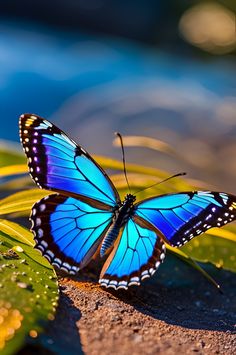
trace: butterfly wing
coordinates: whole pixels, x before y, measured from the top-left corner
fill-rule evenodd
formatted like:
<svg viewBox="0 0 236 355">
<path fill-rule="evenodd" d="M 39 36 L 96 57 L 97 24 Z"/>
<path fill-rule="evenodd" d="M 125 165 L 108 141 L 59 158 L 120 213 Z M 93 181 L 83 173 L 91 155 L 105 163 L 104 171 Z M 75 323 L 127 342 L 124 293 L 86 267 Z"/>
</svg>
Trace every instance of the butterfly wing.
<svg viewBox="0 0 236 355">
<path fill-rule="evenodd" d="M 50 122 L 35 115 L 25 114 L 20 117 L 20 134 L 24 150 L 28 160 L 29 170 L 32 178 L 39 187 L 63 193 L 63 194 L 74 195 L 86 200 L 93 199 L 109 206 L 113 206 L 120 201 L 118 193 L 110 179 L 102 169 L 85 150 L 70 139 L 63 132 Z"/>
<path fill-rule="evenodd" d="M 112 221 L 112 213 L 108 211 L 93 207 L 86 203 L 73 198 L 57 194 L 52 194 L 42 199 L 33 206 L 31 215 L 32 227 L 36 244 L 35 248 L 39 250 L 49 261 L 49 262 L 71 274 L 75 274 L 79 269 L 83 267 L 91 260 L 103 238 Z"/>
<path fill-rule="evenodd" d="M 145 225 L 145 223 L 134 217 L 129 219 L 123 230 L 116 241 L 112 251 L 105 263 L 101 272 L 99 283 L 103 286 L 117 289 L 122 288 L 126 289 L 132 285 L 139 285 L 140 281 L 153 275 L 165 256 L 165 246 L 164 244 L 155 231 Z"/>
<path fill-rule="evenodd" d="M 220 227 L 232 221 L 236 218 L 236 197 L 225 193 L 205 191 L 196 191 L 165 195 L 147 199 L 135 205 L 136 213 L 139 217 L 145 220 L 155 227 L 159 231 L 163 234 L 167 242 L 173 246 L 180 246 L 184 244 L 194 237 L 203 233 L 207 230 L 213 227 Z"/>
</svg>

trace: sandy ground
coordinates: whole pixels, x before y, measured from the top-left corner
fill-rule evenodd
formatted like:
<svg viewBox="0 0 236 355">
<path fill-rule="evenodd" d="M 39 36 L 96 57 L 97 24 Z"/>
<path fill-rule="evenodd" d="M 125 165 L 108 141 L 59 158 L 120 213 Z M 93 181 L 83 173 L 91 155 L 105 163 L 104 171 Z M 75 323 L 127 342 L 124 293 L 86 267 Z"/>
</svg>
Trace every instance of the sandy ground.
<svg viewBox="0 0 236 355">
<path fill-rule="evenodd" d="M 208 267 L 212 275 L 221 283 L 224 293 L 220 293 L 206 280 L 194 270 L 179 261 L 176 267 L 176 261 L 170 255 L 153 278 L 145 282 L 139 287 L 134 287 L 127 291 L 108 291 L 97 284 L 97 268 L 85 270 L 81 276 L 73 279 L 60 277 L 60 283 L 61 294 L 59 306 L 55 320 L 51 322 L 45 335 L 41 336 L 41 343 L 45 349 L 43 353 L 104 355 L 109 354 L 175 354 L 179 353 L 184 354 L 236 354 L 236 275 L 229 272 Z"/>
</svg>

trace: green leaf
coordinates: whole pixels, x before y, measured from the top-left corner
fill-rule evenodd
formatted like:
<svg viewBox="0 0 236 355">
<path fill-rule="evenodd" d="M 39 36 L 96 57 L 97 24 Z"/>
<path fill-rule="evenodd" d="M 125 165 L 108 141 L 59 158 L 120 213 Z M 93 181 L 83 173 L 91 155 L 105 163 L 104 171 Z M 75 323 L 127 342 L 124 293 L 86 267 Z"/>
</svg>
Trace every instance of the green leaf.
<svg viewBox="0 0 236 355">
<path fill-rule="evenodd" d="M 24 174 L 28 173 L 28 170 L 27 165 L 23 164 L 16 164 L 18 165 L 13 165 L 5 166 L 0 168 L 0 177 L 4 177 L 8 176 Z"/>
<path fill-rule="evenodd" d="M 1 215 L 18 212 L 23 211 L 30 211 L 30 210 L 35 202 L 39 200 L 45 196 L 50 194 L 51 192 L 45 190 L 37 189 L 31 189 L 24 191 L 15 193 L 1 200 L 0 201 L 0 215 Z"/>
<path fill-rule="evenodd" d="M 0 231 L 8 235 L 11 240 L 16 243 L 20 242 L 23 244 L 28 245 L 25 249 L 25 253 L 36 262 L 41 265 L 47 268 L 52 268 L 48 261 L 43 257 L 41 255 L 38 251 L 32 248 L 35 244 L 34 240 L 33 239 L 33 234 L 27 229 L 16 223 L 4 219 L 0 219 Z M 28 246 L 30 246 L 29 250 Z"/>
<path fill-rule="evenodd" d="M 181 250 L 190 255 L 194 259 L 198 261 L 205 262 L 209 262 L 213 264 L 217 267 L 226 269 L 231 271 L 236 272 L 236 238 L 226 237 L 227 232 L 232 234 L 226 230 L 217 230 L 218 234 L 223 234 L 220 236 L 214 235 L 216 230 L 209 230 L 208 233 L 195 238 L 181 248 Z M 221 233 L 218 232 L 221 231 Z M 224 235 L 224 237 L 221 236 Z"/>
<path fill-rule="evenodd" d="M 40 332 L 42 332 L 48 321 L 54 318 L 54 314 L 57 306 L 58 296 L 58 287 L 55 272 L 52 267 L 40 254 L 29 245 L 29 232 L 25 229 L 14 223 L 8 221 L 0 220 L 0 273 L 1 277 L 0 286 L 0 309 L 1 313 L 0 332 L 0 347 L 2 355 L 13 354 L 17 352 L 28 339 L 37 337 Z"/>
<path fill-rule="evenodd" d="M 183 261 L 191 266 L 199 272 L 210 282 L 218 289 L 220 289 L 220 287 L 214 279 L 199 265 L 188 255 L 181 250 L 170 246 L 171 245 L 166 244 L 166 246 L 167 250 Z"/>
<path fill-rule="evenodd" d="M 11 142 L 4 141 L 0 141 L 0 167 L 1 167 L 18 164 L 22 164 L 26 162 L 26 158 L 25 158 L 22 150 L 20 147 L 20 145 L 17 145 Z"/>
<path fill-rule="evenodd" d="M 34 246 L 34 242 L 32 233 L 27 229 L 23 227 L 18 224 L 7 220 L 1 219 L 0 220 L 0 230 L 4 233 L 12 236 L 10 237 L 15 239 L 15 240 L 33 247 Z"/>
<path fill-rule="evenodd" d="M 235 224 L 230 224 L 232 225 L 225 227 L 227 228 L 213 228 L 207 231 L 206 234 L 213 235 L 211 236 L 216 236 L 222 238 L 236 242 L 236 228 Z M 230 228 L 235 232 L 230 231 L 229 228 Z"/>
</svg>

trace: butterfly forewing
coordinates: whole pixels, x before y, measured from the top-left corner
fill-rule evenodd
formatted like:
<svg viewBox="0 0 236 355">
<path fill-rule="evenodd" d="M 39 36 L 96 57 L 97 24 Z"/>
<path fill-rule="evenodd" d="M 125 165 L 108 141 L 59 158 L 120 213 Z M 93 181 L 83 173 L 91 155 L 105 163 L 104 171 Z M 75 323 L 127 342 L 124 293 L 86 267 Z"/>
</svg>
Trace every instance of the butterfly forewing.
<svg viewBox="0 0 236 355">
<path fill-rule="evenodd" d="M 142 201 L 136 205 L 136 214 L 150 223 L 165 236 L 166 241 L 172 245 L 180 247 L 194 237 L 203 233 L 213 227 L 220 227 L 236 219 L 236 197 L 225 193 L 205 191 L 196 191 L 194 192 L 187 192 L 158 196 Z"/>
<path fill-rule="evenodd" d="M 35 115 L 27 114 L 21 116 L 20 121 L 20 133 L 23 147 L 28 159 L 29 171 L 33 179 L 38 186 L 42 188 L 48 189 L 70 195 L 74 195 L 83 199 L 91 199 L 95 200 L 101 204 L 105 204 L 109 206 L 113 206 L 120 202 L 119 196 L 114 186 L 109 178 L 106 174 L 86 151 L 72 140 L 67 137 L 66 134 L 50 122 Z"/>
</svg>

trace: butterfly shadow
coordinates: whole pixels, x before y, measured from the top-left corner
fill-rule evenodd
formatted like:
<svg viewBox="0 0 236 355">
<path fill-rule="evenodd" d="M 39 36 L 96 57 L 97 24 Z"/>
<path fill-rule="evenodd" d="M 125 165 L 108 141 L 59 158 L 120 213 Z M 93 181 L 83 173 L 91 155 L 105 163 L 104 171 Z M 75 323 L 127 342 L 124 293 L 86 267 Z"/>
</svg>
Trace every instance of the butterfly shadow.
<svg viewBox="0 0 236 355">
<path fill-rule="evenodd" d="M 221 293 L 200 274 L 198 272 L 181 261 L 176 264 L 176 258 L 170 255 L 155 275 L 138 287 L 131 287 L 128 291 L 118 290 L 119 291 L 107 290 L 112 294 L 133 307 L 139 312 L 167 323 L 189 329 L 197 329 L 223 331 L 224 332 L 230 331 L 235 332 L 235 304 L 234 304 L 236 284 L 236 274 L 223 270 L 219 270 L 210 265 L 205 265 L 205 269 L 217 280 L 222 287 L 224 293 Z"/>
<path fill-rule="evenodd" d="M 55 355 L 53 354 L 62 355 L 66 354 L 69 355 L 83 355 L 84 353 L 82 349 L 79 332 L 76 326 L 76 322 L 81 318 L 81 313 L 79 309 L 74 306 L 70 298 L 64 293 L 61 287 L 59 302 L 56 314 L 55 319 L 49 322 L 43 333 L 41 333 L 38 337 L 34 339 L 29 337 L 26 345 L 22 349 L 18 351 L 16 355 L 32 355 L 36 354 L 41 355 Z"/>
<path fill-rule="evenodd" d="M 60 287 L 60 292 L 59 303 L 56 314 L 55 319 L 51 322 L 49 324 L 43 335 L 41 336 L 40 341 L 41 344 L 53 353 L 59 354 L 73 354 L 80 355 L 84 354 L 82 346 L 78 329 L 76 323 L 80 320 L 81 316 L 80 310 L 73 305 L 71 298 L 66 295 L 63 291 L 63 287 Z"/>
</svg>

